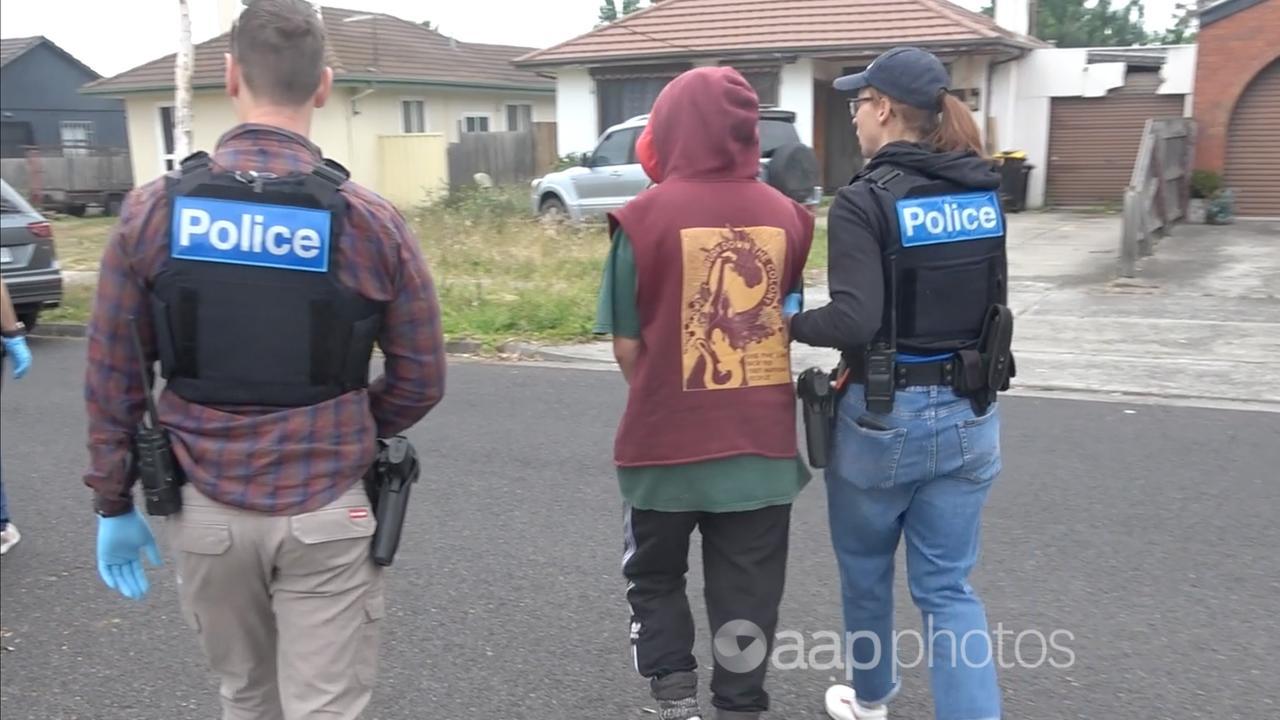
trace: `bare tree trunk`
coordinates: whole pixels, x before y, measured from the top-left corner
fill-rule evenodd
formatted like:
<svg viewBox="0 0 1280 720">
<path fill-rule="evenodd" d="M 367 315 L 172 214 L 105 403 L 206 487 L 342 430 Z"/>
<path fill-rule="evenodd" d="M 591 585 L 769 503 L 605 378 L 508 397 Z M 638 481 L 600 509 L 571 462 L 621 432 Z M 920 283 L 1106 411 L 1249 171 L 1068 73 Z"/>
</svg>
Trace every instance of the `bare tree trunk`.
<svg viewBox="0 0 1280 720">
<path fill-rule="evenodd" d="M 192 118 L 191 104 L 192 100 L 191 82 L 193 69 L 193 51 L 188 0 L 178 0 L 180 11 L 180 40 L 175 65 L 175 93 L 174 132 L 175 154 L 178 159 L 184 158 L 192 152 L 193 146 L 191 122 Z"/>
</svg>

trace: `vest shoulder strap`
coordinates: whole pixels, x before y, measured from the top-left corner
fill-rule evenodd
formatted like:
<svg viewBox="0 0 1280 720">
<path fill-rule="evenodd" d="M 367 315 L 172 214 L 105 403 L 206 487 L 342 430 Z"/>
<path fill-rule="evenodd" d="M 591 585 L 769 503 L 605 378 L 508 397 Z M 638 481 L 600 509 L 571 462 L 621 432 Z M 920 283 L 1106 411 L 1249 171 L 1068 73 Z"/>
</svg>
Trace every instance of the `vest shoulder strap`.
<svg viewBox="0 0 1280 720">
<path fill-rule="evenodd" d="M 337 187 L 341 187 L 349 179 L 350 175 L 349 171 L 337 161 L 326 158 L 323 162 L 315 167 L 312 172 L 313 175 Z"/>
<path fill-rule="evenodd" d="M 926 183 L 922 179 L 908 174 L 897 168 L 889 165 L 885 165 L 871 172 L 866 178 L 869 183 L 887 192 L 896 200 L 903 199 L 914 187 Z"/>
</svg>

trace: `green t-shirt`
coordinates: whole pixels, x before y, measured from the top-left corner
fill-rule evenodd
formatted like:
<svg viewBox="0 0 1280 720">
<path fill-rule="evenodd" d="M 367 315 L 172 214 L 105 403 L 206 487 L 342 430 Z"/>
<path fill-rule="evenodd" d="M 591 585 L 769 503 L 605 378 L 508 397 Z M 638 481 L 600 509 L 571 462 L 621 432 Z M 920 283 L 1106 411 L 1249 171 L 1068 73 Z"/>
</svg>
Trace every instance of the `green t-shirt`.
<svg viewBox="0 0 1280 720">
<path fill-rule="evenodd" d="M 732 457 L 675 465 L 616 468 L 622 496 L 632 506 L 639 509 L 673 512 L 695 511 L 714 512 L 738 512 L 791 503 L 812 477 L 801 457 L 780 459 L 751 455 Z M 620 228 L 614 235 L 603 273 L 594 332 L 629 338 L 640 338 L 640 323 L 636 302 L 636 272 L 633 250 L 629 239 Z"/>
</svg>

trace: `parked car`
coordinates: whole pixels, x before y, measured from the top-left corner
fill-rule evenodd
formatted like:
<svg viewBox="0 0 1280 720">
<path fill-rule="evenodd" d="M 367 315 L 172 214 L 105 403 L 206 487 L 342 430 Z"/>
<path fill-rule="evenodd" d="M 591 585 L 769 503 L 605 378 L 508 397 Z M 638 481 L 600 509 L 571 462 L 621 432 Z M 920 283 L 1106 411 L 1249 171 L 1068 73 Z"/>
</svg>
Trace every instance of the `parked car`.
<svg viewBox="0 0 1280 720">
<path fill-rule="evenodd" d="M 647 123 L 648 115 L 641 115 L 609 128 L 603 133 L 594 151 L 585 155 L 579 165 L 548 174 L 531 182 L 531 207 L 537 215 L 560 215 L 576 221 L 596 219 L 620 207 L 652 184 L 635 156 L 635 143 Z M 813 150 L 801 142 L 795 127 L 795 113 L 783 110 L 761 109 L 759 126 L 761 143 L 760 178 L 795 200 L 816 209 L 822 198 L 817 159 Z"/>
<path fill-rule="evenodd" d="M 7 287 L 19 319 L 29 328 L 34 327 L 41 309 L 55 307 L 61 303 L 63 291 L 63 278 L 55 253 L 52 225 L 6 182 L 0 179 L 0 272 Z"/>
</svg>

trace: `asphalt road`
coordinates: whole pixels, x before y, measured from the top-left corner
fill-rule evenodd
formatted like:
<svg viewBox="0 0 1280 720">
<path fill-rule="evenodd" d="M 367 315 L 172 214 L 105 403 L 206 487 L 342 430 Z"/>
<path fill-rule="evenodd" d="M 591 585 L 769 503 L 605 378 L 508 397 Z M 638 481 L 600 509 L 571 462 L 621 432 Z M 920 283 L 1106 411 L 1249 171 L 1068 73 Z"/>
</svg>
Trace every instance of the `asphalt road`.
<svg viewBox="0 0 1280 720">
<path fill-rule="evenodd" d="M 1280 483 L 1280 415 L 1013 397 L 1004 401 L 1004 468 L 987 515 L 983 562 L 973 581 L 1003 635 L 1001 680 L 1008 718 L 1259 719 L 1280 717 L 1275 665 L 1280 652 Z M 425 456 L 425 471 L 400 556 L 391 574 L 379 690 L 368 718 L 648 719 L 646 686 L 631 670 L 620 563 L 620 505 L 610 465 L 611 436 L 624 399 L 621 377 L 610 372 L 454 362 L 446 401 L 410 434 Z M 0 612 L 5 650 L 0 656 L 0 712 L 6 720 L 73 718 L 148 720 L 218 717 L 217 690 L 179 613 L 170 568 L 152 572 L 153 592 L 143 604 L 131 604 L 101 587 L 93 563 L 94 519 L 80 477 L 86 460 L 81 392 L 84 345 L 74 340 L 37 340 L 35 372 L 22 382 L 3 382 L 3 463 L 12 514 L 25 540 L 3 559 Z M 773 718 L 820 718 L 822 692 L 839 672 L 819 633 L 839 632 L 838 578 L 829 544 L 823 483 L 816 477 L 795 507 L 790 568 L 781 629 L 801 634 L 817 667 L 772 672 Z M 895 718 L 933 717 L 925 674 L 908 669 Z M 696 548 L 690 590 L 700 624 L 699 658 L 709 660 Z M 920 628 L 900 579 L 899 627 Z"/>
</svg>

